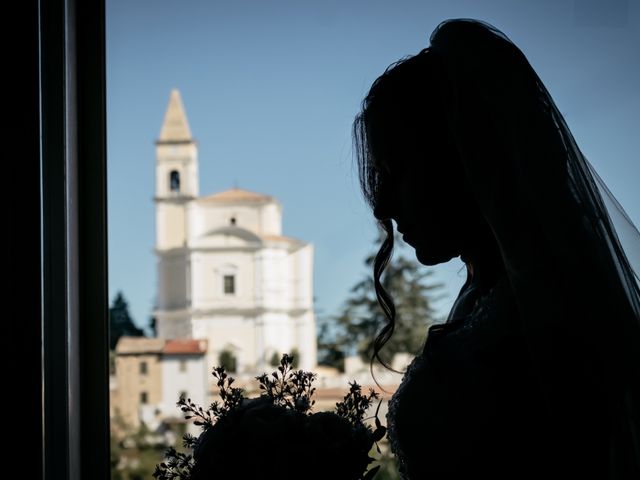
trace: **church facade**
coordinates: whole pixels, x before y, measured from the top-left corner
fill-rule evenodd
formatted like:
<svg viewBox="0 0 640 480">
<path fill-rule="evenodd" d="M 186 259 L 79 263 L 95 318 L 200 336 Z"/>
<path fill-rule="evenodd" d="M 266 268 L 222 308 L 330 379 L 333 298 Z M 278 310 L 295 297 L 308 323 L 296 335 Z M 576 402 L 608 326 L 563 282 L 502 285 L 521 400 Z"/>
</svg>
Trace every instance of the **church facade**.
<svg viewBox="0 0 640 480">
<path fill-rule="evenodd" d="M 313 369 L 316 364 L 316 328 L 313 307 L 313 245 L 282 235 L 282 204 L 272 196 L 235 188 L 205 196 L 199 196 L 197 145 L 191 134 L 184 108 L 178 90 L 172 90 L 156 149 L 156 217 L 157 301 L 155 313 L 158 337 L 206 339 L 208 344 L 207 361 L 209 368 L 220 364 L 222 355 L 233 359 L 236 373 L 261 373 L 270 369 L 272 360 L 285 352 L 298 352 L 300 369 Z"/>
</svg>

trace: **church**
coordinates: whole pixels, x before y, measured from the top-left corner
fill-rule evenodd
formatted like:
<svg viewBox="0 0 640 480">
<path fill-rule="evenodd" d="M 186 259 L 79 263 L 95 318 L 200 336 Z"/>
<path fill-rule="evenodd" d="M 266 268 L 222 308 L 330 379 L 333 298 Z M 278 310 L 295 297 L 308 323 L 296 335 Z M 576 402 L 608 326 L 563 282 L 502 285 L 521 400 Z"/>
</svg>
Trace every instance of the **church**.
<svg viewBox="0 0 640 480">
<path fill-rule="evenodd" d="M 313 307 L 313 244 L 282 235 L 282 204 L 272 196 L 236 188 L 203 196 L 199 196 L 198 155 L 197 144 L 191 133 L 179 91 L 172 90 L 159 137 L 156 143 L 156 217 L 157 301 L 154 313 L 158 336 L 168 339 L 190 338 L 207 340 L 208 349 L 206 359 L 209 368 L 221 364 L 221 356 L 232 360 L 234 374 L 255 374 L 270 370 L 273 360 L 285 352 L 295 352 L 299 357 L 299 368 L 310 370 L 316 366 L 316 328 Z"/>
</svg>

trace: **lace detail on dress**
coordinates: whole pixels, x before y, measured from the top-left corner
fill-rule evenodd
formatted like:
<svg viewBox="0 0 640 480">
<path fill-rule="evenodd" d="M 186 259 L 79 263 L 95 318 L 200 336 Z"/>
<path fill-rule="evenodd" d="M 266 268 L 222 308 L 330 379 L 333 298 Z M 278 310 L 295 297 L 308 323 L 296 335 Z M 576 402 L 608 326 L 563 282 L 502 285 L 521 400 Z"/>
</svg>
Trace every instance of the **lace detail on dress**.
<svg viewBox="0 0 640 480">
<path fill-rule="evenodd" d="M 411 468 L 408 468 L 408 460 L 403 449 L 403 445 L 398 433 L 398 426 L 396 422 L 400 410 L 406 411 L 407 407 L 402 406 L 412 382 L 421 382 L 421 378 L 424 374 L 424 369 L 428 368 L 430 350 L 437 350 L 442 347 L 441 343 L 456 346 L 450 350 L 459 352 L 463 355 L 473 349 L 472 345 L 491 343 L 509 328 L 505 325 L 496 325 L 502 320 L 497 312 L 500 308 L 495 300 L 504 283 L 500 282 L 484 295 L 479 297 L 472 310 L 468 315 L 440 324 L 433 325 L 430 329 L 423 351 L 413 359 L 408 366 L 396 391 L 389 402 L 387 416 L 387 434 L 391 450 L 394 454 L 400 475 L 403 480 L 413 480 L 409 477 Z"/>
<path fill-rule="evenodd" d="M 397 416 L 397 412 L 402 398 L 402 392 L 407 386 L 413 373 L 419 369 L 419 364 L 424 360 L 422 355 L 418 355 L 412 361 L 407 368 L 404 374 L 401 382 L 398 388 L 389 401 L 387 415 L 387 433 L 391 450 L 394 454 L 396 458 L 396 462 L 400 475 L 403 480 L 409 480 L 406 476 L 406 467 L 404 461 L 405 457 L 398 439 L 396 424 L 394 420 Z"/>
</svg>

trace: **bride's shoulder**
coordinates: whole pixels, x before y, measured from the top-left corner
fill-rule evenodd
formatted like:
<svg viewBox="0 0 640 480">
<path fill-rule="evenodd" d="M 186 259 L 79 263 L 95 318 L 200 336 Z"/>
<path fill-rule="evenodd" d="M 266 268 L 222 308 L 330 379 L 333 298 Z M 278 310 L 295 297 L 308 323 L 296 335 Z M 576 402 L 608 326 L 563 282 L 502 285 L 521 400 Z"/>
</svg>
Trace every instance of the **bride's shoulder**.
<svg viewBox="0 0 640 480">
<path fill-rule="evenodd" d="M 491 289 L 475 297 L 473 304 L 463 315 L 452 314 L 447 322 L 433 325 L 429 328 L 425 350 L 430 343 L 438 342 L 459 347 L 465 345 L 487 343 L 493 343 L 512 336 L 518 332 L 519 326 L 518 313 L 510 284 L 506 276 L 498 281 Z"/>
</svg>

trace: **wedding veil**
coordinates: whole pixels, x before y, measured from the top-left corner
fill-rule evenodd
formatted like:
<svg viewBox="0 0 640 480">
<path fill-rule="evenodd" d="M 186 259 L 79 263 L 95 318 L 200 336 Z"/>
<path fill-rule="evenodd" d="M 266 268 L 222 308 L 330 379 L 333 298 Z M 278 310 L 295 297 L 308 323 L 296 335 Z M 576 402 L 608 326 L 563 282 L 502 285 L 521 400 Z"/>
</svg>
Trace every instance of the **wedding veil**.
<svg viewBox="0 0 640 480">
<path fill-rule="evenodd" d="M 518 308 L 535 373 L 542 386 L 549 409 L 554 413 L 560 441 L 573 442 L 577 462 L 584 462 L 605 431 L 610 479 L 628 478 L 629 472 L 640 473 L 640 288 L 640 234 L 580 150 L 552 98 L 520 50 L 505 35 L 486 23 L 472 20 L 449 20 L 439 25 L 432 35 L 429 49 L 436 58 L 447 121 L 451 128 L 474 195 L 498 242 Z"/>
</svg>

